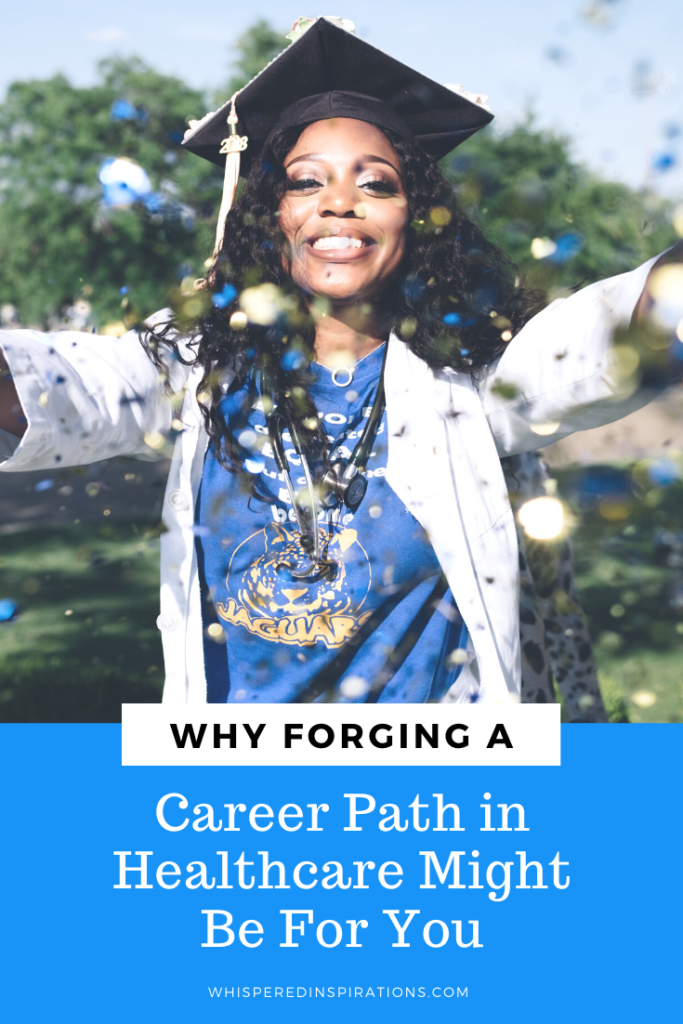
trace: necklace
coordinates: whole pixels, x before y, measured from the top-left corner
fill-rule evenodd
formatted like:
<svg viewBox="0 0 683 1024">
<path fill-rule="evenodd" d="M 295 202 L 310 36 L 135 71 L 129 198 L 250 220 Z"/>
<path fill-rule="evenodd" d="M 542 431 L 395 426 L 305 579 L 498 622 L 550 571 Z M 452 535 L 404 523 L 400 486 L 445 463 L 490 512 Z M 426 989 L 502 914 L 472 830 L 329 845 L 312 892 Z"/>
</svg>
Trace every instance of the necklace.
<svg viewBox="0 0 683 1024">
<path fill-rule="evenodd" d="M 331 371 L 331 379 L 333 384 L 338 387 L 344 389 L 348 387 L 354 380 L 354 373 L 358 366 L 366 359 L 377 351 L 377 349 L 374 350 L 361 358 L 352 367 L 337 367 Z M 338 376 L 342 375 L 341 380 Z"/>
</svg>

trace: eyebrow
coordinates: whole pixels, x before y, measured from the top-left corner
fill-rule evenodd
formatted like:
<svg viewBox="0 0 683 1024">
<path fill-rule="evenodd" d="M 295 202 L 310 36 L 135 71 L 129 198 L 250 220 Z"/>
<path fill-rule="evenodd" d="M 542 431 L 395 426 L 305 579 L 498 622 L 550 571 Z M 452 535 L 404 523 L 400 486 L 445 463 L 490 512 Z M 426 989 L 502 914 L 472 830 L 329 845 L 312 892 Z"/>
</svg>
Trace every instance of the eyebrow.
<svg viewBox="0 0 683 1024">
<path fill-rule="evenodd" d="M 389 161 L 376 155 L 366 154 L 358 158 L 360 162 L 368 162 L 385 164 L 390 167 L 400 176 L 399 170 Z M 291 166 L 299 162 L 309 160 L 313 161 L 326 159 L 324 154 L 304 154 L 290 161 L 285 167 L 286 171 Z"/>
</svg>

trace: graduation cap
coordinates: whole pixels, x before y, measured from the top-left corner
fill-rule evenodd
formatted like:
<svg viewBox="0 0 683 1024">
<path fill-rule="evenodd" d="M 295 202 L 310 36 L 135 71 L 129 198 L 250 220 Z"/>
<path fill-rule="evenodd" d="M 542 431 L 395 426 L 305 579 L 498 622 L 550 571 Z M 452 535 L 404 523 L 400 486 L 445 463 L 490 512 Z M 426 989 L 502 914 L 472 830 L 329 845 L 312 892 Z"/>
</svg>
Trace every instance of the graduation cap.
<svg viewBox="0 0 683 1024">
<path fill-rule="evenodd" d="M 465 92 L 460 86 L 441 85 L 356 37 L 352 23 L 344 19 L 322 17 L 314 19 L 299 19 L 290 35 L 291 44 L 217 112 L 208 114 L 200 122 L 192 122 L 182 144 L 187 150 L 226 168 L 223 195 L 217 230 L 216 250 L 220 248 L 225 220 L 233 200 L 240 171 L 246 173 L 275 128 L 298 127 L 337 116 L 360 119 L 414 140 L 438 160 L 490 122 L 493 116 L 484 103 L 486 98 Z"/>
</svg>

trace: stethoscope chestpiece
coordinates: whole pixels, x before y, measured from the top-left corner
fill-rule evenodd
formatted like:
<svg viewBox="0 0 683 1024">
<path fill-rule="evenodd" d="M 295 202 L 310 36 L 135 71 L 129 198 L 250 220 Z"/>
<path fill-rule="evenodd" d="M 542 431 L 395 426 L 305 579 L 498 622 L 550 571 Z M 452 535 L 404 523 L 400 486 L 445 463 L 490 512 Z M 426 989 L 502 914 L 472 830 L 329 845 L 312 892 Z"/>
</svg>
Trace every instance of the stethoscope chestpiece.
<svg viewBox="0 0 683 1024">
<path fill-rule="evenodd" d="M 343 499 L 350 511 L 355 512 L 362 502 L 366 493 L 368 484 L 367 479 L 360 471 L 356 471 L 355 475 L 351 480 L 346 487 L 346 492 Z"/>
<path fill-rule="evenodd" d="M 358 467 L 352 463 L 341 460 L 332 463 L 328 471 L 323 478 L 318 499 L 323 508 L 330 509 L 342 502 L 350 511 L 355 512 L 363 500 L 368 486 L 367 479 Z"/>
</svg>

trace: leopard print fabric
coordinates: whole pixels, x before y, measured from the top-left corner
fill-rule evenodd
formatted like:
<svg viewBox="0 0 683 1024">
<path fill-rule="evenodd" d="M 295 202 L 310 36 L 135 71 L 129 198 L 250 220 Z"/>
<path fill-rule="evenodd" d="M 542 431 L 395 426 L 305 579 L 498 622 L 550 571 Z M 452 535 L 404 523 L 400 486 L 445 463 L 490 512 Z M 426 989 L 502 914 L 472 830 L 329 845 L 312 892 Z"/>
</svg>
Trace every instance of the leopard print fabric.
<svg viewBox="0 0 683 1024">
<path fill-rule="evenodd" d="M 560 692 L 567 722 L 608 722 L 600 691 L 587 622 L 579 602 L 574 580 L 572 553 L 569 541 L 537 541 L 526 536 L 518 524 L 521 591 L 520 596 L 520 624 L 522 659 L 522 681 L 521 698 L 523 703 L 545 703 L 557 701 L 553 678 Z M 536 452 L 502 459 L 502 464 L 514 512 L 526 501 L 547 494 L 548 471 Z"/>
</svg>

